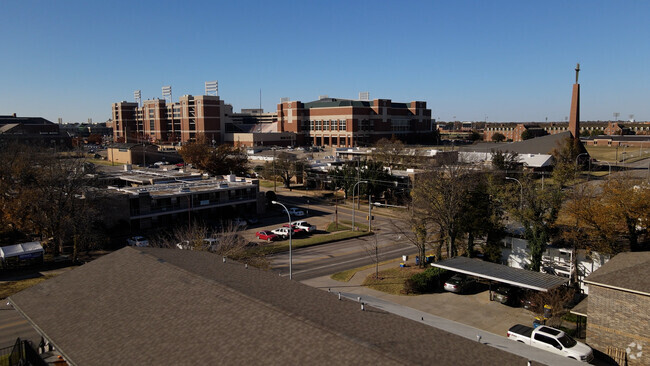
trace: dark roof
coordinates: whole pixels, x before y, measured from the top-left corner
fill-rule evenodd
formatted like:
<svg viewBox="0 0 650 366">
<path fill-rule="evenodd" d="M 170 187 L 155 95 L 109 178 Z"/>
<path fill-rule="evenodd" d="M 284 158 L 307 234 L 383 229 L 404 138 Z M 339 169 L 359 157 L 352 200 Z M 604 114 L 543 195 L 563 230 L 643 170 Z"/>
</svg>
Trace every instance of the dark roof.
<svg viewBox="0 0 650 366">
<path fill-rule="evenodd" d="M 271 272 L 250 268 L 235 262 L 222 262 L 221 257 L 205 252 L 152 248 L 138 248 L 126 247 L 66 273 L 41 283 L 10 297 L 10 301 L 39 331 L 46 336 L 71 364 L 92 365 L 119 364 L 353 364 L 429 364 L 433 356 L 437 364 L 474 365 L 479 360 L 484 364 L 521 365 L 526 363 L 525 358 L 371 307 L 362 312 L 358 303 L 350 300 L 338 300 L 336 295 L 292 281 Z"/>
<path fill-rule="evenodd" d="M 650 296 L 650 252 L 625 252 L 617 255 L 591 274 L 585 280 L 586 283 L 625 290 L 644 294 Z"/>
<path fill-rule="evenodd" d="M 514 152 L 521 154 L 552 154 L 553 150 L 559 147 L 564 139 L 571 137 L 571 133 L 568 131 L 561 133 L 532 138 L 524 141 L 509 143 L 493 143 L 485 142 L 459 148 L 460 151 L 488 152 L 499 151 L 506 152 L 504 151 Z"/>
<path fill-rule="evenodd" d="M 569 279 L 544 273 L 509 267 L 504 265 L 488 262 L 478 259 L 473 259 L 465 257 L 455 257 L 450 259 L 444 260 L 436 263 L 432 263 L 432 266 L 491 280 L 540 291 L 547 291 L 566 283 Z"/>
<path fill-rule="evenodd" d="M 20 124 L 35 125 L 54 124 L 54 123 L 41 117 L 15 117 L 12 115 L 0 115 L 0 125 L 11 124 Z"/>
<path fill-rule="evenodd" d="M 362 107 L 371 107 L 374 105 L 374 101 L 351 100 L 347 99 L 333 98 L 325 98 L 320 100 L 304 103 L 304 109 L 317 108 L 322 108 L 341 107 L 345 106 Z M 403 108 L 405 109 L 410 107 L 410 103 L 391 102 L 390 107 L 393 108 Z"/>
</svg>

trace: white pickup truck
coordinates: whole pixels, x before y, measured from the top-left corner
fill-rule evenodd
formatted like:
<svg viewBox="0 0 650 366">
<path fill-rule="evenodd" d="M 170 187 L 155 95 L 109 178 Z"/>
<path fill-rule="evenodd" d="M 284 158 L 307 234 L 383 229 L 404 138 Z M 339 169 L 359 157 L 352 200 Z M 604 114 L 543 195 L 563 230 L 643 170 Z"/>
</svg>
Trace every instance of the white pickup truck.
<svg viewBox="0 0 650 366">
<path fill-rule="evenodd" d="M 590 347 L 583 343 L 576 341 L 565 333 L 560 330 L 546 326 L 540 326 L 534 329 L 530 327 L 518 324 L 509 329 L 507 333 L 507 337 L 512 340 L 520 342 L 555 353 L 562 356 L 585 362 L 589 362 L 593 360 L 593 351 Z"/>
</svg>

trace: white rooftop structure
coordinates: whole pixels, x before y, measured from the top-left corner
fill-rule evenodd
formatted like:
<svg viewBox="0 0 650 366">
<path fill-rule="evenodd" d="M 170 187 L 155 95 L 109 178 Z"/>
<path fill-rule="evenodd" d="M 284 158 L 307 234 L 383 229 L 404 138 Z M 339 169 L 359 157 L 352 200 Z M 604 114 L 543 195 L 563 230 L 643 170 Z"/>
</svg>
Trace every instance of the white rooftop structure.
<svg viewBox="0 0 650 366">
<path fill-rule="evenodd" d="M 0 258 L 4 259 L 17 256 L 23 259 L 35 257 L 44 253 L 44 250 L 40 242 L 29 242 L 1 247 L 0 248 Z"/>
</svg>

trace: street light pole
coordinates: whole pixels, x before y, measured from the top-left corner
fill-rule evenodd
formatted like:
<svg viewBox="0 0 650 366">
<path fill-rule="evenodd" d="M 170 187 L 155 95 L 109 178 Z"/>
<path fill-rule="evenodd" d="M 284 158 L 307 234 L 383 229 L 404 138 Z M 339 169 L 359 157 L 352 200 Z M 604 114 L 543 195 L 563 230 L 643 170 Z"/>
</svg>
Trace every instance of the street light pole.
<svg viewBox="0 0 650 366">
<path fill-rule="evenodd" d="M 292 235 L 293 227 L 291 224 L 291 217 L 289 212 L 287 208 L 284 204 L 281 203 L 276 201 L 272 201 L 272 204 L 276 204 L 282 206 L 287 214 L 288 215 L 288 219 L 289 229 L 288 227 L 289 235 L 289 278 L 291 281 L 292 277 Z"/>
<path fill-rule="evenodd" d="M 506 180 L 513 180 L 520 184 L 520 210 L 522 210 L 523 206 L 523 186 L 521 182 L 518 179 L 510 177 L 505 177 Z"/>
<path fill-rule="evenodd" d="M 369 183 L 366 181 L 358 181 L 353 187 L 353 193 L 352 191 L 353 197 L 353 206 L 352 225 L 352 231 L 355 231 L 355 211 L 356 207 L 355 202 L 355 192 L 356 186 L 360 183 Z"/>
<path fill-rule="evenodd" d="M 273 152 L 273 176 L 274 188 L 274 192 L 276 192 L 276 182 L 277 178 L 275 172 L 275 163 L 276 153 L 275 148 L 272 148 Z"/>
<path fill-rule="evenodd" d="M 608 164 L 608 170 L 609 168 L 608 177 L 611 175 L 611 164 L 607 161 L 603 161 Z"/>
</svg>

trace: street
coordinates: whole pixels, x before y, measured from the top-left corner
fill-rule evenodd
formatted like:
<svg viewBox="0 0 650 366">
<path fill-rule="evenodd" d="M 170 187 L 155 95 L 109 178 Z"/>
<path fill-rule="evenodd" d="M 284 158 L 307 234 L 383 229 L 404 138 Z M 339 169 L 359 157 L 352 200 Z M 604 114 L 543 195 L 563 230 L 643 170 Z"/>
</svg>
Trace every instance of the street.
<svg viewBox="0 0 650 366">
<path fill-rule="evenodd" d="M 374 207 L 372 213 L 374 217 L 372 225 L 374 235 L 340 241 L 296 250 L 292 251 L 292 277 L 297 280 L 304 280 L 363 266 L 373 264 L 375 259 L 375 244 L 377 247 L 376 255 L 380 262 L 396 258 L 401 258 L 402 255 L 417 255 L 417 248 L 399 234 L 395 224 L 403 224 L 395 218 L 385 217 L 378 213 L 379 210 Z M 351 221 L 353 213 L 352 208 L 316 202 L 312 199 L 309 206 L 309 213 L 306 218 L 301 218 L 321 228 L 336 220 L 337 215 L 339 220 Z M 272 269 L 283 275 L 288 275 L 289 269 L 289 252 L 282 252 L 269 257 Z M 278 201 L 307 209 L 307 196 L 296 196 L 293 191 L 291 196 L 278 194 Z M 355 212 L 355 223 L 367 225 L 368 208 L 367 204 Z"/>
</svg>

